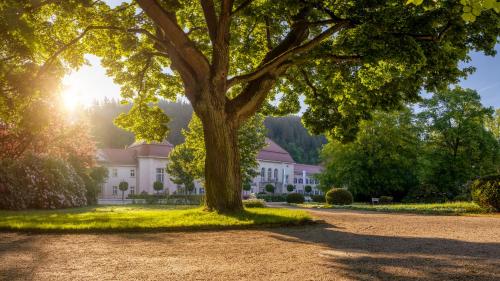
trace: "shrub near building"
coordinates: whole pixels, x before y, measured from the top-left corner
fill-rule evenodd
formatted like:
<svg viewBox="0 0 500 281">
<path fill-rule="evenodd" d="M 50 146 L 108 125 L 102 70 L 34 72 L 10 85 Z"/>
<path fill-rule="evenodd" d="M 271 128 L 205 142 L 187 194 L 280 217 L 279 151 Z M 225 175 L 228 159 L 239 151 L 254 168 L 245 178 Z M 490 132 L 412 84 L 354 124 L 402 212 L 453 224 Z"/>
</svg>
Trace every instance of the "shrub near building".
<svg viewBox="0 0 500 281">
<path fill-rule="evenodd" d="M 337 188 L 332 188 L 331 190 L 326 193 L 325 198 L 326 196 L 326 201 L 328 204 L 335 205 L 349 205 L 353 203 L 353 195 L 347 189 Z"/>
<path fill-rule="evenodd" d="M 293 203 L 300 204 L 304 203 L 305 199 L 303 195 L 301 194 L 295 193 L 291 193 L 287 195 L 286 200 L 287 203 Z"/>
</svg>

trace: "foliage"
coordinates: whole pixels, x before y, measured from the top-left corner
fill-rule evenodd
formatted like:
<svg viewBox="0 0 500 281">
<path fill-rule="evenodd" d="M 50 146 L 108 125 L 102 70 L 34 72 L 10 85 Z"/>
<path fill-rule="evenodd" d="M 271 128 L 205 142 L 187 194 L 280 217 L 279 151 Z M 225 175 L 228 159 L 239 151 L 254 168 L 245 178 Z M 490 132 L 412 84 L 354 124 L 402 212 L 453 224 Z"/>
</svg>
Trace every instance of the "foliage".
<svg viewBox="0 0 500 281">
<path fill-rule="evenodd" d="M 458 87 L 454 89 L 439 91 L 421 104 L 422 110 L 418 115 L 423 130 L 422 138 L 425 142 L 425 146 L 420 153 L 421 157 L 421 181 L 425 184 L 431 184 L 437 187 L 439 192 L 445 194 L 445 198 L 452 199 L 461 192 L 461 187 L 468 181 L 478 176 L 482 176 L 496 172 L 500 164 L 500 144 L 490 131 L 486 130 L 484 126 L 485 121 L 490 118 L 493 110 L 489 108 L 485 108 L 481 103 L 479 94 L 475 91 Z"/>
<path fill-rule="evenodd" d="M 353 195 L 348 190 L 340 188 L 332 188 L 332 189 L 328 191 L 325 195 L 326 201 L 328 204 L 335 205 L 349 205 L 353 203 Z"/>
<path fill-rule="evenodd" d="M 500 211 L 500 175 L 495 175 L 491 176 L 487 176 L 474 180 L 471 184 L 471 188 L 472 198 L 474 202 L 475 202 L 483 208 L 495 211 Z"/>
<path fill-rule="evenodd" d="M 311 195 L 311 198 L 313 202 L 323 203 L 326 202 L 326 199 L 324 195 Z"/>
<path fill-rule="evenodd" d="M 417 186 L 409 192 L 405 198 L 402 201 L 406 203 L 426 203 L 445 202 L 447 198 L 447 194 L 441 191 L 438 187 L 433 184 L 426 183 L 422 183 Z"/>
<path fill-rule="evenodd" d="M 495 0 L 462 0 L 459 2 L 463 5 L 462 12 L 462 19 L 468 22 L 474 22 L 479 15 L 483 12 L 491 9 L 495 11 L 496 13 L 500 13 L 500 3 Z M 407 0 L 406 5 L 411 4 L 420 5 L 425 1 L 421 0 Z M 426 2 L 426 5 L 423 6 L 427 8 L 430 7 L 435 3 L 430 2 Z"/>
<path fill-rule="evenodd" d="M 499 108 L 495 110 L 494 114 L 486 119 L 485 127 L 494 135 L 496 139 L 500 142 L 500 108 Z"/>
<path fill-rule="evenodd" d="M 288 192 L 292 192 L 295 188 L 295 186 L 290 184 L 289 183 L 286 187 L 286 188 Z"/>
<path fill-rule="evenodd" d="M 286 195 L 281 194 L 277 195 L 273 194 L 257 194 L 257 198 L 265 200 L 267 202 L 286 202 Z"/>
<path fill-rule="evenodd" d="M 157 181 L 156 180 L 153 184 L 153 189 L 158 192 L 159 192 L 164 189 L 164 185 L 163 182 Z"/>
<path fill-rule="evenodd" d="M 87 190 L 84 182 L 72 166 L 64 161 L 52 158 L 33 155 L 27 155 L 17 160 L 5 159 L 0 160 L 0 209 L 13 209 L 15 210 L 33 208 L 34 209 L 49 209 L 75 207 L 83 206 L 87 205 Z"/>
<path fill-rule="evenodd" d="M 0 211 L 0 230 L 20 231 L 91 232 L 155 231 L 174 230 L 215 229 L 246 228 L 260 226 L 300 224 L 308 222 L 311 218 L 307 212 L 299 210 L 292 210 L 272 208 L 253 208 L 225 215 L 217 212 L 206 212 L 202 208 L 174 209 L 170 206 L 132 205 L 134 206 L 105 206 L 49 211 L 15 211 Z"/>
<path fill-rule="evenodd" d="M 248 191 L 252 190 L 251 189 L 251 183 L 247 181 L 243 183 L 243 190 Z"/>
<path fill-rule="evenodd" d="M 261 199 L 246 199 L 248 200 L 243 200 L 243 204 L 245 208 L 266 208 L 265 201 Z"/>
<path fill-rule="evenodd" d="M 380 204 L 388 204 L 392 203 L 393 199 L 393 197 L 389 196 L 380 196 L 379 201 Z"/>
<path fill-rule="evenodd" d="M 306 193 L 310 193 L 312 191 L 312 187 L 310 185 L 306 185 L 304 188 L 304 190 Z"/>
<path fill-rule="evenodd" d="M 357 201 L 367 201 L 372 197 L 388 194 L 399 200 L 405 196 L 408 191 L 414 189 L 418 183 L 417 174 L 417 156 L 420 143 L 418 135 L 419 129 L 412 122 L 413 116 L 409 108 L 399 112 L 391 113 L 379 112 L 375 113 L 372 120 L 361 122 L 360 129 L 356 140 L 352 143 L 344 144 L 333 140 L 323 147 L 322 156 L 325 167 L 324 171 L 318 176 L 323 186 L 340 186 L 347 187 L 354 195 Z"/>
<path fill-rule="evenodd" d="M 275 186 L 271 184 L 266 184 L 265 187 L 265 191 L 270 193 L 274 193 L 275 191 Z"/>
<path fill-rule="evenodd" d="M 304 203 L 305 199 L 303 195 L 298 193 L 289 193 L 291 194 L 287 194 L 286 198 L 286 202 L 289 203 L 295 203 L 300 204 Z"/>
</svg>

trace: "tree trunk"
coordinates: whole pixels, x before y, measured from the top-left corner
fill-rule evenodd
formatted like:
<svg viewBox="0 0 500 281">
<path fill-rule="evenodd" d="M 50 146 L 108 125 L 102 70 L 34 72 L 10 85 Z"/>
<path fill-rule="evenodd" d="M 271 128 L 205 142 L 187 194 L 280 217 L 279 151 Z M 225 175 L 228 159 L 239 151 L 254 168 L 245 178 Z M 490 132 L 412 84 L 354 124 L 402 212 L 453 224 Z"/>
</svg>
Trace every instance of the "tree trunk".
<svg viewBox="0 0 500 281">
<path fill-rule="evenodd" d="M 206 153 L 205 170 L 206 208 L 211 211 L 228 212 L 237 211 L 243 209 L 241 196 L 242 188 L 240 164 L 240 158 L 238 146 L 238 128 L 234 120 L 228 120 L 227 116 L 224 110 L 218 110 L 211 108 L 199 116 L 203 124 Z"/>
</svg>

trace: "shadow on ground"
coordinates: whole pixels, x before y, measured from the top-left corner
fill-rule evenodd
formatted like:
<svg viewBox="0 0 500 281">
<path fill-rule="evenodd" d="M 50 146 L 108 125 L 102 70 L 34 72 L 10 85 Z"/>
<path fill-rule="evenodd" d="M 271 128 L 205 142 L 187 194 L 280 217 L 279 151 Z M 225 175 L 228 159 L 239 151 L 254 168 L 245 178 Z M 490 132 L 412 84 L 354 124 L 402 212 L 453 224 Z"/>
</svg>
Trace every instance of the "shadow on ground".
<svg viewBox="0 0 500 281">
<path fill-rule="evenodd" d="M 321 259 L 325 266 L 331 269 L 332 274 L 337 274 L 343 278 L 355 280 L 500 280 L 500 243 L 479 243 L 439 238 L 428 238 L 368 235 L 346 232 L 328 223 L 323 223 L 318 225 L 310 227 L 285 228 L 271 229 L 273 238 L 286 242 L 322 245 L 324 250 L 319 253 L 318 263 Z"/>
</svg>

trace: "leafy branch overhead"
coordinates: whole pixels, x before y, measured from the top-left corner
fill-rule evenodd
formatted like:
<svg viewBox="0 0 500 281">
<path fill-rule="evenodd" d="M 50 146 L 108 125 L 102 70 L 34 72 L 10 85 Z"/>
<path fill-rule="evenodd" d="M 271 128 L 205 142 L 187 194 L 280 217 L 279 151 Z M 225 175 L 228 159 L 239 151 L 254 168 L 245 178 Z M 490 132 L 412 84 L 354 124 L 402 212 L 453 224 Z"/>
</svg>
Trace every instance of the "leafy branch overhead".
<svg viewBox="0 0 500 281">
<path fill-rule="evenodd" d="M 235 120 L 243 121 L 258 110 L 274 114 L 296 113 L 299 108 L 299 95 L 304 94 L 309 107 L 304 120 L 314 133 L 328 132 L 339 137 L 352 135 L 356 130 L 356 121 L 369 117 L 368 106 L 398 107 L 401 100 L 415 100 L 421 85 L 432 91 L 467 74 L 468 69 L 458 69 L 457 62 L 468 59 L 464 48 L 476 48 L 492 55 L 498 33 L 498 15 L 489 1 L 389 1 L 392 3 L 375 3 L 371 1 L 233 1 L 167 1 L 139 0 L 112 8 L 98 0 L 75 16 L 74 29 L 69 31 L 80 42 L 68 51 L 83 48 L 80 52 L 93 53 L 102 57 L 102 63 L 122 86 L 123 97 L 135 105 L 155 103 L 159 97 L 173 99 L 184 93 L 200 113 L 208 96 L 224 105 L 226 112 Z M 142 128 L 131 124 L 152 116 L 146 110 L 135 110 L 124 116 L 127 129 Z M 464 23 L 462 15 L 470 4 L 479 21 Z M 142 134 L 147 139 L 159 139 L 166 133 L 165 129 L 154 130 L 154 134 Z M 478 30 L 484 30 L 477 37 L 469 35 Z M 38 9 L 54 9 L 51 4 Z"/>
</svg>

